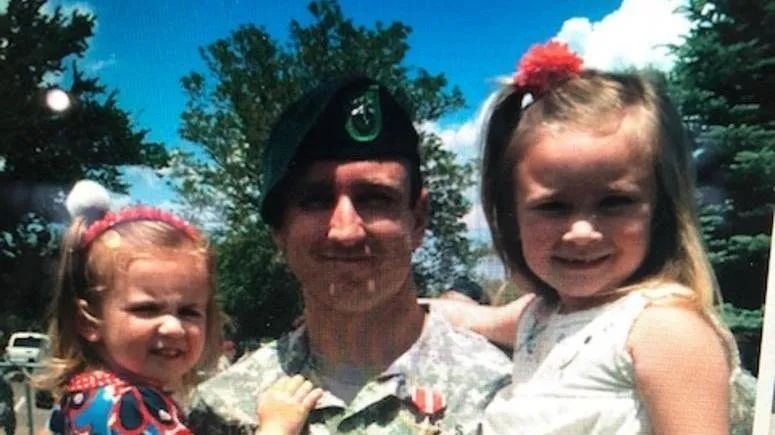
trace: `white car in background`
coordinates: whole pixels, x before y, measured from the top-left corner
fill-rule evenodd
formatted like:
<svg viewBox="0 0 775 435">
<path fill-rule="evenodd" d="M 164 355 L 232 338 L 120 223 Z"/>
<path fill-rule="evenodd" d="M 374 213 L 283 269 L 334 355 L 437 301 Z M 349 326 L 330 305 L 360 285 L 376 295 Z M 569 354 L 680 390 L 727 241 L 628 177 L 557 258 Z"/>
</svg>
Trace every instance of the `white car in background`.
<svg viewBox="0 0 775 435">
<path fill-rule="evenodd" d="M 50 346 L 50 340 L 48 336 L 42 333 L 30 332 L 16 332 L 11 335 L 5 350 L 6 359 L 10 362 L 18 364 L 33 363 L 39 362 L 42 358 L 48 354 Z"/>
</svg>

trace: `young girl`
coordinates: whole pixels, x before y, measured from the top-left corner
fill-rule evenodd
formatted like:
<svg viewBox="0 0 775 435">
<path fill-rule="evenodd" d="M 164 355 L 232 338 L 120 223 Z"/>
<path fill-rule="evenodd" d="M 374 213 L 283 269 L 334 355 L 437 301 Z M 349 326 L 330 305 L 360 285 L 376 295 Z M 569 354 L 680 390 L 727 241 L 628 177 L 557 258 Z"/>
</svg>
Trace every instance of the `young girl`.
<svg viewBox="0 0 775 435">
<path fill-rule="evenodd" d="M 50 429 L 57 434 L 82 433 L 131 433 L 188 434 L 180 410 L 171 397 L 172 393 L 183 394 L 193 385 L 198 372 L 210 369 L 220 353 L 221 323 L 214 292 L 211 257 L 205 240 L 194 227 L 170 213 L 143 206 L 130 207 L 114 214 L 109 212 L 109 195 L 99 184 L 89 181 L 80 181 L 65 201 L 73 221 L 62 242 L 59 279 L 50 329 L 53 347 L 50 369 L 36 381 L 39 386 L 52 390 L 61 399 L 51 418 Z M 294 434 L 300 432 L 307 414 L 321 393 L 301 378 L 280 380 L 260 413 L 266 429 L 261 433 Z"/>
<path fill-rule="evenodd" d="M 482 193 L 483 205 L 496 249 L 517 285 L 533 294 L 498 309 L 466 306 L 464 324 L 500 342 L 515 340 L 513 384 L 496 395 L 485 416 L 485 433 L 564 434 L 722 434 L 730 431 L 730 416 L 736 429 L 745 427 L 741 420 L 752 405 L 752 396 L 745 397 L 736 347 L 730 333 L 714 313 L 715 281 L 698 233 L 688 141 L 679 116 L 659 85 L 645 76 L 582 70 L 581 60 L 558 41 L 534 47 L 522 58 L 513 81 L 498 91 L 485 125 Z"/>
</svg>

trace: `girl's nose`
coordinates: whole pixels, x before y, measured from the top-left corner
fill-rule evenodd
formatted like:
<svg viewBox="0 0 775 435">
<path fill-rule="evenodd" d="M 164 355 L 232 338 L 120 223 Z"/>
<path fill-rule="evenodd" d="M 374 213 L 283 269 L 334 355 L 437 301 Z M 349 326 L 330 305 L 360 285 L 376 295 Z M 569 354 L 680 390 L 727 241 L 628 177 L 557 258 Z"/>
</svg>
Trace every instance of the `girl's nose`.
<svg viewBox="0 0 775 435">
<path fill-rule="evenodd" d="M 563 235 L 562 240 L 566 242 L 574 243 L 583 245 L 596 242 L 602 239 L 602 234 L 596 226 L 594 221 L 594 217 L 587 217 L 585 218 L 575 219 L 571 224 L 567 232 Z"/>
<path fill-rule="evenodd" d="M 159 334 L 170 336 L 182 336 L 185 332 L 183 325 L 181 321 L 177 316 L 171 315 L 165 315 L 158 329 Z"/>
<path fill-rule="evenodd" d="M 346 245 L 354 245 L 360 242 L 365 236 L 365 231 L 363 226 L 363 222 L 352 201 L 348 196 L 342 196 L 337 201 L 332 213 L 329 224 L 328 234 L 328 238 L 333 241 Z"/>
</svg>

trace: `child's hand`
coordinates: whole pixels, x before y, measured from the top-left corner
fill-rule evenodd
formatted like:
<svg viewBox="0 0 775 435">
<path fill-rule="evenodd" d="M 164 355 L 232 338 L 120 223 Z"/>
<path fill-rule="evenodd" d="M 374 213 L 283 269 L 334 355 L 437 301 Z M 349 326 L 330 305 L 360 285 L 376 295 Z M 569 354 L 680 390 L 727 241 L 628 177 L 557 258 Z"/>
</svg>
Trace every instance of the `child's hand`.
<svg viewBox="0 0 775 435">
<path fill-rule="evenodd" d="M 260 426 L 259 435 L 295 435 L 299 434 L 304 425 L 309 413 L 323 393 L 322 389 L 316 388 L 300 374 L 292 377 L 284 377 L 275 382 L 266 392 L 261 399 L 258 408 Z"/>
</svg>

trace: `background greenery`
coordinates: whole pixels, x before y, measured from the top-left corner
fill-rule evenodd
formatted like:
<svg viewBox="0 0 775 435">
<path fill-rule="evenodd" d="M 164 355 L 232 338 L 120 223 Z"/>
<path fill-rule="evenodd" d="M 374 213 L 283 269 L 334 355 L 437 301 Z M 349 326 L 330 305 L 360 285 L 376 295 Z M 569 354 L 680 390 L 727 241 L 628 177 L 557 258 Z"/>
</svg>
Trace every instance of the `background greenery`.
<svg viewBox="0 0 775 435">
<path fill-rule="evenodd" d="M 745 365 L 756 371 L 763 305 L 775 188 L 775 101 L 772 97 L 775 86 L 775 0 L 731 0 L 717 1 L 691 0 L 683 10 L 694 24 L 683 45 L 673 48 L 678 57 L 670 76 L 672 92 L 697 143 L 696 158 L 701 196 L 703 232 L 726 304 L 721 312 L 738 337 Z"/>
<path fill-rule="evenodd" d="M 273 121 L 284 106 L 319 81 L 359 70 L 385 83 L 412 112 L 418 122 L 436 120 L 465 104 L 458 88 L 449 84 L 443 74 L 405 63 L 411 29 L 402 23 L 354 24 L 335 1 L 315 1 L 309 4 L 310 25 L 292 21 L 285 44 L 259 26 L 244 25 L 199 50 L 207 70 L 193 71 L 180 79 L 189 102 L 181 116 L 180 135 L 201 147 L 201 153 L 167 152 L 163 144 L 151 143 L 116 102 L 116 90 L 106 90 L 97 77 L 86 77 L 77 67 L 94 29 L 95 17 L 74 12 L 66 17 L 58 10 L 52 17 L 39 12 L 45 0 L 12 0 L 0 18 L 0 230 L 0 330 L 41 329 L 52 286 L 58 235 L 68 219 L 62 205 L 63 190 L 82 177 L 95 178 L 117 192 L 127 192 L 118 172 L 123 165 L 143 165 L 166 170 L 188 216 L 207 230 L 217 255 L 219 297 L 232 320 L 231 334 L 239 341 L 256 341 L 281 334 L 300 311 L 296 282 L 276 253 L 257 211 L 263 147 Z M 755 343 L 760 330 L 775 176 L 775 98 L 775 0 L 691 0 L 683 10 L 694 24 L 684 43 L 673 48 L 679 59 L 667 79 L 694 138 L 704 233 L 726 302 L 723 315 L 743 343 Z M 461 163 L 431 134 L 422 136 L 423 169 L 433 200 L 428 236 L 413 265 L 422 293 L 432 295 L 459 276 L 472 275 L 477 260 L 486 250 L 469 242 L 461 219 L 471 206 L 462 193 L 474 182 L 475 162 Z M 75 100 L 73 108 L 61 114 L 51 113 L 41 103 L 52 73 L 65 74 L 66 89 Z M 518 291 L 477 277 L 506 301 Z M 743 351 L 747 366 L 754 369 L 758 349 L 745 344 Z"/>
</svg>

